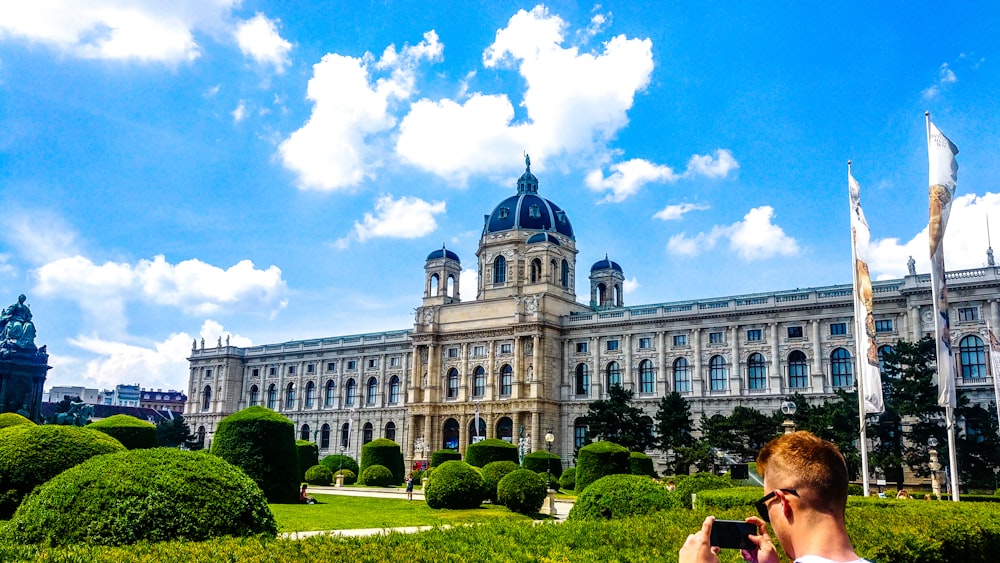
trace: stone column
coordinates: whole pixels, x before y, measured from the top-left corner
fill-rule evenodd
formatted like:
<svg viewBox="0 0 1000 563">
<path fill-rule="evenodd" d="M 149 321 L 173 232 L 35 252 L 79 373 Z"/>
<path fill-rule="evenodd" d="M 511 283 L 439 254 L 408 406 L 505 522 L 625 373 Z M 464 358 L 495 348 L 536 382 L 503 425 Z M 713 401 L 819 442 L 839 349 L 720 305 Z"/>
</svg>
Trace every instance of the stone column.
<svg viewBox="0 0 1000 563">
<path fill-rule="evenodd" d="M 545 376 L 542 351 L 542 340 L 539 334 L 533 335 L 532 362 L 532 370 L 533 378 L 531 386 L 533 391 L 529 394 L 533 398 L 540 398 L 544 393 L 544 389 Z"/>
<path fill-rule="evenodd" d="M 484 396 L 484 400 L 496 400 L 499 393 L 499 382 L 495 380 L 497 376 L 495 368 L 495 353 L 496 341 L 488 341 L 488 357 L 486 371 L 487 385 Z"/>
<path fill-rule="evenodd" d="M 827 379 L 823 369 L 823 359 L 820 337 L 820 321 L 814 318 L 811 322 L 811 336 L 813 348 L 813 364 L 811 378 L 811 391 L 816 393 L 823 392 L 832 387 Z"/>
<path fill-rule="evenodd" d="M 769 375 L 769 392 L 779 394 L 783 392 L 784 386 L 782 372 L 782 362 L 778 339 L 779 337 L 778 322 L 770 324 L 770 337 L 771 353 Z"/>
<path fill-rule="evenodd" d="M 518 399 L 522 397 L 521 391 L 524 379 L 524 373 L 523 351 L 522 338 L 515 335 L 513 347 L 514 356 L 513 373 L 513 382 L 511 396 L 512 399 Z"/>
<path fill-rule="evenodd" d="M 460 381 L 459 390 L 458 401 L 463 402 L 467 401 L 471 393 L 469 391 L 471 384 L 469 377 L 469 344 L 466 342 L 461 344 L 461 354 L 459 380 Z"/>
<path fill-rule="evenodd" d="M 628 374 L 627 378 L 628 384 L 626 388 L 634 391 L 640 391 L 641 389 L 635 382 L 635 373 L 633 367 L 634 360 L 632 346 L 632 334 L 624 334 L 622 343 L 625 349 L 625 358 L 626 370 Z"/>
<path fill-rule="evenodd" d="M 656 334 L 657 358 L 658 390 L 662 390 L 662 395 L 666 395 L 673 390 L 667 374 L 666 357 L 666 336 L 665 332 L 660 332 Z"/>
<path fill-rule="evenodd" d="M 705 381 L 705 374 L 703 370 L 701 334 L 701 328 L 696 328 L 691 331 L 691 335 L 693 352 L 693 372 L 691 377 L 692 381 L 692 396 L 698 397 L 707 395 Z"/>
<path fill-rule="evenodd" d="M 908 320 L 911 342 L 916 342 L 920 340 L 921 324 L 918 305 L 914 304 L 908 308 Z"/>
<path fill-rule="evenodd" d="M 743 363 L 740 355 L 739 338 L 739 325 L 732 325 L 730 329 L 732 360 L 733 369 L 729 375 L 730 382 L 729 393 L 737 395 L 743 395 L 745 387 L 743 377 Z"/>
</svg>

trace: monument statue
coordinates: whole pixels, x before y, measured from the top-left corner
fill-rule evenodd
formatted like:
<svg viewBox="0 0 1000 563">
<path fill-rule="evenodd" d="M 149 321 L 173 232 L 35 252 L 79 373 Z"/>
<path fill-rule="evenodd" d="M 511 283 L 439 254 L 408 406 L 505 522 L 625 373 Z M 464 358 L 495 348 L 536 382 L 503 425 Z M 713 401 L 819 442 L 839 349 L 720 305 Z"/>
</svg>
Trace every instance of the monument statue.
<svg viewBox="0 0 1000 563">
<path fill-rule="evenodd" d="M 5 308 L 0 316 L 0 344 L 10 344 L 23 349 L 34 349 L 35 328 L 32 320 L 32 315 L 28 306 L 24 304 L 26 296 L 22 293 L 18 298 L 18 302 Z"/>
<path fill-rule="evenodd" d="M 55 414 L 55 424 L 63 425 L 84 426 L 93 414 L 94 410 L 92 405 L 82 402 L 72 402 L 68 411 L 61 413 Z"/>
<path fill-rule="evenodd" d="M 29 307 L 25 304 L 27 296 L 20 294 L 16 303 L 0 310 L 0 412 L 15 412 L 37 422 L 41 417 L 41 398 L 46 372 L 51 368 L 47 365 L 48 355 L 45 346 L 37 347 L 35 343 L 36 330 Z"/>
</svg>

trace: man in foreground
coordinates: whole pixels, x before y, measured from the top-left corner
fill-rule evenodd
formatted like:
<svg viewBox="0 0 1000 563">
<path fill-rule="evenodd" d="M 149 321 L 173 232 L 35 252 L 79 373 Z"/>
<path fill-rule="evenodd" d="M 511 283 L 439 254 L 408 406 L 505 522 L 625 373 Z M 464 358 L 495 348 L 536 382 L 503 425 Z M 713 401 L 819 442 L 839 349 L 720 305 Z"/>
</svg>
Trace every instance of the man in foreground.
<svg viewBox="0 0 1000 563">
<path fill-rule="evenodd" d="M 848 480 L 845 460 L 835 445 L 803 430 L 775 438 L 762 449 L 757 458 L 757 469 L 763 478 L 765 496 L 755 504 L 760 517 L 750 517 L 745 520 L 756 526 L 759 534 L 748 536 L 755 549 L 742 551 L 743 558 L 754 563 L 779 563 L 778 554 L 766 527 L 770 523 L 785 552 L 797 563 L 868 563 L 855 553 L 846 531 L 845 520 Z M 699 532 L 689 536 L 679 552 L 679 563 L 717 562 L 719 548 L 710 546 L 711 529 L 715 519 L 709 515 Z"/>
</svg>

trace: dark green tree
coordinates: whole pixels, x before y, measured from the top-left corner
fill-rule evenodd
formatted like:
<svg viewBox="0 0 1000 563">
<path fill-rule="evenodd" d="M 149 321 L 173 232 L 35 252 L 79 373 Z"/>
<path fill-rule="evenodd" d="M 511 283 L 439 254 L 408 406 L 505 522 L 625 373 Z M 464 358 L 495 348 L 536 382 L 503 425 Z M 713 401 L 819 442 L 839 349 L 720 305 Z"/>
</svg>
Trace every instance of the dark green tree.
<svg viewBox="0 0 1000 563">
<path fill-rule="evenodd" d="M 668 452 L 672 456 L 674 468 L 673 473 L 687 473 L 677 468 L 683 461 L 683 456 L 678 453 L 681 448 L 689 447 L 694 441 L 692 434 L 692 424 L 690 406 L 686 399 L 675 391 L 661 398 L 655 417 L 655 429 L 657 445 L 663 452 Z M 690 464 L 684 464 L 685 468 Z"/>
<path fill-rule="evenodd" d="M 753 461 L 761 448 L 778 434 L 781 425 L 776 425 L 773 418 L 749 407 L 736 406 L 728 417 L 720 414 L 702 418 L 701 429 L 703 438 L 713 447 L 726 453 L 729 457 L 745 461 Z"/>
<path fill-rule="evenodd" d="M 996 471 L 1000 464 L 1000 435 L 998 435 L 997 413 L 995 403 L 991 402 L 987 409 L 980 406 L 966 406 L 956 409 L 956 415 L 963 430 L 957 438 L 956 444 L 959 461 L 959 471 L 961 482 L 968 487 L 987 489 L 997 489 Z"/>
<path fill-rule="evenodd" d="M 676 474 L 680 475 L 689 473 L 690 466 L 694 466 L 698 472 L 706 472 L 711 471 L 716 458 L 713 454 L 712 447 L 707 440 L 702 439 L 700 440 L 695 440 L 690 446 L 680 447 L 676 450 L 678 458 L 675 463 Z"/>
<path fill-rule="evenodd" d="M 631 451 L 644 451 L 655 446 L 655 440 L 653 434 L 653 420 L 640 409 L 631 405 L 633 393 L 618 385 L 613 385 L 609 390 L 609 399 L 592 402 L 584 419 L 587 429 L 585 437 L 588 442 L 595 440 L 604 440 L 613 442 L 625 447 Z"/>
<path fill-rule="evenodd" d="M 173 419 L 167 420 L 161 420 L 157 425 L 158 442 L 161 447 L 183 447 L 187 449 L 195 449 L 199 438 L 192 434 L 188 425 L 184 419 L 180 414 L 175 413 Z"/>
<path fill-rule="evenodd" d="M 860 475 L 861 461 L 860 452 L 856 444 L 859 436 L 859 422 L 857 393 L 838 389 L 834 399 L 825 401 L 819 405 L 810 404 L 803 395 L 796 393 L 786 399 L 796 404 L 796 411 L 792 418 L 797 430 L 805 430 L 836 444 L 845 458 L 851 478 L 855 479 Z M 786 417 L 783 413 L 777 411 L 773 414 L 775 427 L 779 427 Z"/>
</svg>

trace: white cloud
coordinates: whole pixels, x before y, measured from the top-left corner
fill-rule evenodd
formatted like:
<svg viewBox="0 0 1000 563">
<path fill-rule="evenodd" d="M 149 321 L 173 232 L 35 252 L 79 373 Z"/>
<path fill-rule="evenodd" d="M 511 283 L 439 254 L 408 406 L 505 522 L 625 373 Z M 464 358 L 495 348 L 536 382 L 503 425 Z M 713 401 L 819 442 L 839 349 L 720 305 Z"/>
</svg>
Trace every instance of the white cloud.
<svg viewBox="0 0 1000 563">
<path fill-rule="evenodd" d="M 29 2 L 0 2 L 0 38 L 15 38 L 48 45 L 73 56 L 85 58 L 175 63 L 192 60 L 199 56 L 200 48 L 194 38 L 194 30 L 214 33 L 225 27 L 232 9 L 239 4 L 238 0 L 179 0 L 172 2 L 122 2 L 118 0 L 90 0 L 83 2 L 68 0 L 37 0 Z"/>
<path fill-rule="evenodd" d="M 0 276 L 13 276 L 17 274 L 17 270 L 10 262 L 10 256 L 4 253 L 0 253 Z"/>
<path fill-rule="evenodd" d="M 742 220 L 727 226 L 716 226 L 708 233 L 700 233 L 690 238 L 683 232 L 673 236 L 668 240 L 667 251 L 673 254 L 685 256 L 695 256 L 711 249 L 722 239 L 728 239 L 730 248 L 743 260 L 748 261 L 771 258 L 777 255 L 796 255 L 800 250 L 798 244 L 794 239 L 786 235 L 782 228 L 772 223 L 774 212 L 770 206 L 762 206 L 750 210 Z"/>
<path fill-rule="evenodd" d="M 710 178 L 723 178 L 727 176 L 730 171 L 737 169 L 739 165 L 728 149 L 716 149 L 714 158 L 709 155 L 692 155 L 689 161 L 685 175 L 689 177 L 696 176 L 704 176 Z"/>
<path fill-rule="evenodd" d="M 462 270 L 459 281 L 460 287 L 460 294 L 462 301 L 474 301 L 477 296 L 478 288 L 478 274 L 476 270 L 467 268 Z"/>
<path fill-rule="evenodd" d="M 0 237 L 26 261 L 35 264 L 43 263 L 70 256 L 78 252 L 77 233 L 59 216 L 48 211 L 16 209 L 7 214 L 11 218 L 0 231 Z M 38 227 L 44 224 L 44 228 Z"/>
<path fill-rule="evenodd" d="M 582 37 L 584 42 L 604 31 L 611 23 L 612 18 L 612 14 L 609 10 L 608 14 L 596 13 L 591 17 L 590 22 L 587 28 L 582 30 L 578 31 L 578 35 Z M 600 9 L 600 5 L 594 6 L 594 11 L 595 11 Z"/>
<path fill-rule="evenodd" d="M 446 202 L 429 203 L 418 198 L 405 196 L 395 200 L 389 193 L 376 201 L 374 213 L 366 213 L 362 222 L 355 222 L 354 233 L 358 240 L 363 242 L 370 238 L 380 237 L 409 239 L 422 237 L 436 230 L 437 226 L 434 215 L 446 212 Z"/>
<path fill-rule="evenodd" d="M 233 110 L 232 114 L 234 123 L 238 123 L 244 120 L 247 114 L 247 109 L 244 101 L 240 99 L 238 106 Z"/>
<path fill-rule="evenodd" d="M 290 62 L 288 55 L 292 47 L 291 43 L 281 37 L 277 29 L 278 20 L 270 20 L 261 13 L 257 13 L 254 18 L 240 22 L 237 26 L 234 35 L 243 54 L 252 58 L 260 65 L 271 65 L 277 74 L 282 74 Z"/>
<path fill-rule="evenodd" d="M 683 215 L 691 211 L 706 210 L 710 208 L 710 206 L 706 204 L 681 203 L 676 205 L 669 205 L 655 214 L 652 217 L 665 221 L 676 220 L 682 219 Z"/>
<path fill-rule="evenodd" d="M 390 104 L 413 95 L 416 67 L 423 60 L 439 59 L 444 48 L 431 30 L 417 46 L 406 46 L 398 53 L 393 46 L 388 47 L 378 62 L 368 53 L 359 58 L 327 53 L 314 67 L 314 73 L 308 84 L 307 99 L 313 102 L 313 111 L 308 121 L 280 144 L 279 151 L 285 167 L 297 173 L 299 189 L 337 190 L 351 187 L 372 176 L 379 165 L 377 151 L 368 143 L 376 141 L 375 136 L 394 127 L 396 120 L 390 110 Z M 388 71 L 389 77 L 373 78 L 371 71 Z"/>
<path fill-rule="evenodd" d="M 942 63 L 939 69 L 939 74 L 937 82 L 923 91 L 922 95 L 924 100 L 930 100 L 936 97 L 946 86 L 957 82 L 957 77 L 953 70 L 949 67 L 948 63 Z"/>
<path fill-rule="evenodd" d="M 637 280 L 637 278 L 633 276 L 632 278 L 624 280 L 623 289 L 626 295 L 638 289 L 641 285 Z"/>
<path fill-rule="evenodd" d="M 728 149 L 717 149 L 714 155 L 692 155 L 683 174 L 677 174 L 670 167 L 653 163 L 643 159 L 635 159 L 613 164 L 609 167 L 612 173 L 605 178 L 601 169 L 593 170 L 585 178 L 586 185 L 593 191 L 611 191 L 600 201 L 618 203 L 637 193 L 642 187 L 651 182 L 674 182 L 680 179 L 701 176 L 711 178 L 722 178 L 740 166 Z"/>
<path fill-rule="evenodd" d="M 205 91 L 204 96 L 207 98 L 211 98 L 217 95 L 221 89 L 221 85 L 216 84 Z"/>
</svg>

